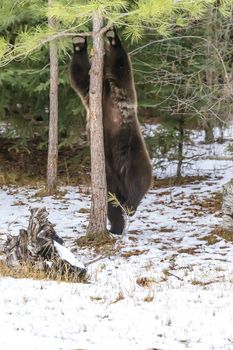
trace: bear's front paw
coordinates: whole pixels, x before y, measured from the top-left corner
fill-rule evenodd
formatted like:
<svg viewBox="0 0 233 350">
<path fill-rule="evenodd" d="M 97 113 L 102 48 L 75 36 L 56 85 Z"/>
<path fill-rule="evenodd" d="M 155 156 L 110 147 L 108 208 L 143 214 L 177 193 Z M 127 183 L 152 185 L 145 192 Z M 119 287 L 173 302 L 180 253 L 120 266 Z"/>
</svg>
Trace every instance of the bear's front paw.
<svg viewBox="0 0 233 350">
<path fill-rule="evenodd" d="M 111 45 L 114 46 L 116 45 L 116 34 L 114 30 L 115 29 L 109 29 L 106 33 L 106 37 L 107 37 Z"/>
<path fill-rule="evenodd" d="M 74 51 L 78 52 L 85 48 L 86 48 L 87 45 L 86 38 L 81 36 L 76 36 L 75 38 L 74 36 L 72 40 L 73 42 Z"/>
</svg>

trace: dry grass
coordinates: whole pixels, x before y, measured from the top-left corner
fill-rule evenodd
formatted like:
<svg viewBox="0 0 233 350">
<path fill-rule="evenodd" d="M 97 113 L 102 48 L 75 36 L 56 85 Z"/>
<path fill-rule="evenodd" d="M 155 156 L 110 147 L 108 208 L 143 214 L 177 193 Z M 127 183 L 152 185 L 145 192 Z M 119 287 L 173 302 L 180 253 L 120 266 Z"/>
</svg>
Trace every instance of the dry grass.
<svg viewBox="0 0 233 350">
<path fill-rule="evenodd" d="M 40 177 L 34 177 L 28 174 L 21 173 L 12 169 L 10 171 L 6 171 L 0 172 L 0 186 L 4 185 L 31 186 L 40 186 L 44 183 L 44 179 Z"/>
<path fill-rule="evenodd" d="M 48 193 L 46 188 L 44 187 L 43 187 L 34 194 L 34 197 L 43 197 L 50 196 L 50 194 Z M 54 198 L 58 199 L 62 199 L 67 193 L 67 191 L 61 191 L 57 189 L 52 195 Z"/>
<path fill-rule="evenodd" d="M 161 232 L 168 233 L 177 231 L 173 228 L 172 228 L 163 227 L 159 228 L 159 231 Z"/>
<path fill-rule="evenodd" d="M 198 280 L 194 280 L 190 282 L 192 283 L 191 284 L 194 286 L 200 286 L 204 287 L 210 285 L 214 283 L 218 283 L 219 281 L 219 280 L 203 281 Z"/>
<path fill-rule="evenodd" d="M 106 245 L 110 245 L 110 246 L 114 245 L 116 241 L 108 231 L 107 231 L 96 234 L 88 234 L 79 238 L 76 240 L 76 244 L 81 247 L 85 247 L 98 248 L 102 247 Z"/>
<path fill-rule="evenodd" d="M 78 212 L 82 214 L 85 214 L 90 213 L 90 208 L 80 208 Z"/>
<path fill-rule="evenodd" d="M 152 302 L 154 299 L 154 295 L 148 294 L 144 299 L 145 302 Z"/>
<path fill-rule="evenodd" d="M 111 304 L 114 304 L 124 299 L 125 298 L 123 292 L 121 291 L 120 290 L 116 298 Z"/>
<path fill-rule="evenodd" d="M 136 279 L 136 283 L 140 286 L 143 287 L 148 288 L 152 285 L 151 284 L 155 283 L 155 280 L 153 278 L 143 277 L 139 277 Z"/>
<path fill-rule="evenodd" d="M 88 279 L 86 275 L 81 276 L 76 273 L 66 272 L 62 274 L 54 269 L 42 270 L 44 269 L 36 268 L 33 264 L 29 262 L 20 264 L 22 265 L 19 268 L 15 269 L 8 267 L 4 261 L 0 259 L 0 275 L 3 277 L 10 277 L 18 279 L 24 278 L 38 280 L 47 280 L 45 281 L 51 280 L 60 282 L 77 283 L 88 283 Z"/>
<path fill-rule="evenodd" d="M 200 203 L 198 204 L 201 206 L 202 210 L 206 211 L 209 213 L 213 213 L 213 214 L 217 211 L 221 210 L 222 204 L 222 193 L 218 192 L 219 193 L 215 193 L 211 198 L 206 199 Z"/>
<path fill-rule="evenodd" d="M 219 238 L 214 231 L 211 232 L 207 235 L 203 237 L 198 238 L 202 241 L 205 241 L 205 244 L 209 245 L 213 245 L 217 243 L 218 241 L 219 243 Z"/>
<path fill-rule="evenodd" d="M 178 184 L 177 182 L 177 178 L 175 177 L 171 177 L 163 179 L 154 179 L 153 186 L 155 188 L 160 188 L 173 186 L 179 184 L 179 185 L 186 184 L 198 183 L 207 179 L 209 178 L 206 176 L 185 176 L 187 177 L 182 177 L 179 182 Z"/>
<path fill-rule="evenodd" d="M 148 252 L 149 250 L 150 249 L 141 250 L 135 249 L 137 250 L 126 251 L 128 252 L 124 252 L 120 255 L 123 257 L 128 258 L 132 256 L 136 256 L 141 255 Z"/>
<path fill-rule="evenodd" d="M 227 241 L 233 242 L 233 231 L 228 231 L 224 229 L 221 227 L 216 227 L 215 229 L 211 231 L 210 235 L 216 237 L 216 240 L 219 236 L 220 237 Z"/>
<path fill-rule="evenodd" d="M 197 247 L 191 247 L 187 248 L 181 248 L 176 251 L 180 254 L 184 254 L 195 255 L 197 251 Z"/>
<path fill-rule="evenodd" d="M 93 301 L 101 301 L 104 299 L 102 297 L 96 296 L 90 296 L 90 300 Z"/>
</svg>

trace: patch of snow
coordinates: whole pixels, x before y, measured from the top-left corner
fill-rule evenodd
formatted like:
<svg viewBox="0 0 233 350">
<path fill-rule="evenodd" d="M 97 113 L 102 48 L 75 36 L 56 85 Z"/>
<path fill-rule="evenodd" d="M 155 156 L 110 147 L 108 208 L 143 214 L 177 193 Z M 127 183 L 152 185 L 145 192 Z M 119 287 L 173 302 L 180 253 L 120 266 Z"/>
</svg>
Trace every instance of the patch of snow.
<svg viewBox="0 0 233 350">
<path fill-rule="evenodd" d="M 61 259 L 66 261 L 73 266 L 81 269 L 85 269 L 85 266 L 79 261 L 76 258 L 72 252 L 64 246 L 55 241 L 54 242 L 54 246 L 57 252 Z"/>
<path fill-rule="evenodd" d="M 0 134 L 2 134 L 6 132 L 7 128 L 7 124 L 2 122 L 0 122 Z"/>
</svg>

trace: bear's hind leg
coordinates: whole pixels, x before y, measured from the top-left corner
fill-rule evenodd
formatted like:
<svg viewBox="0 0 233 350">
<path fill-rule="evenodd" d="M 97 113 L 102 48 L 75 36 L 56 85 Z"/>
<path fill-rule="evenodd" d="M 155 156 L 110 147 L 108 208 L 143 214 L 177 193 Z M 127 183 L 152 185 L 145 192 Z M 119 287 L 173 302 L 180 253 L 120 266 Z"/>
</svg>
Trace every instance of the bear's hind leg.
<svg viewBox="0 0 233 350">
<path fill-rule="evenodd" d="M 108 218 L 110 222 L 111 225 L 110 232 L 114 234 L 118 234 L 119 235 L 123 233 L 125 225 L 125 221 L 123 216 L 122 209 L 118 206 L 119 207 L 115 207 L 110 203 L 108 203 Z"/>
</svg>

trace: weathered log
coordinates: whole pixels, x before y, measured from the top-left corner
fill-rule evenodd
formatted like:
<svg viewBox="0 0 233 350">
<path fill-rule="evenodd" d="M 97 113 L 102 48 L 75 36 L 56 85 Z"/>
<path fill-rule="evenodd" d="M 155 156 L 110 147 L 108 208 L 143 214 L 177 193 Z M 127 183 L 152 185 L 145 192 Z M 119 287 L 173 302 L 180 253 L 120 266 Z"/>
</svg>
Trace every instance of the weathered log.
<svg viewBox="0 0 233 350">
<path fill-rule="evenodd" d="M 233 236 L 233 179 L 230 181 L 224 186 L 223 190 L 223 194 L 222 213 L 223 213 L 222 224 L 223 229 L 230 233 L 231 231 Z"/>
<path fill-rule="evenodd" d="M 20 268 L 21 265 L 25 263 L 31 263 L 35 268 L 45 270 L 52 269 L 61 274 L 72 274 L 72 276 L 77 275 L 77 279 L 84 275 L 86 272 L 85 266 L 76 259 L 72 252 L 63 246 L 63 240 L 55 233 L 54 226 L 48 219 L 48 213 L 46 208 L 35 208 L 30 209 L 31 215 L 29 219 L 28 230 L 21 229 L 18 236 L 8 236 L 4 249 L 5 255 L 5 261 L 7 265 L 12 268 Z"/>
</svg>

